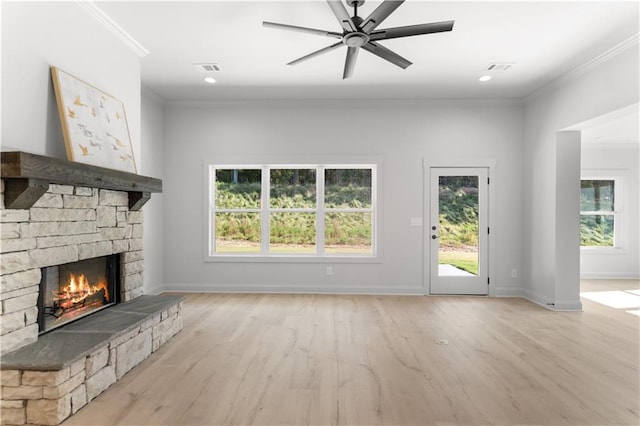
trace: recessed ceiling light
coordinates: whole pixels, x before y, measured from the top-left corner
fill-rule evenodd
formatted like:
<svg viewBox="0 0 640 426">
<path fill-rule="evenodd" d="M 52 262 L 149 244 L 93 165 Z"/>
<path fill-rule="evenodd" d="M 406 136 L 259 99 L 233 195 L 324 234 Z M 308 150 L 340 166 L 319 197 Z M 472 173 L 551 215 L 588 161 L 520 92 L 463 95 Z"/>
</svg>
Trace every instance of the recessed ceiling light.
<svg viewBox="0 0 640 426">
<path fill-rule="evenodd" d="M 478 80 L 482 82 L 485 82 L 491 80 L 492 77 L 489 75 L 485 75 L 481 76 Z"/>
<path fill-rule="evenodd" d="M 216 83 L 216 80 L 212 77 L 205 77 L 204 80 L 206 83 L 212 84 Z"/>
</svg>

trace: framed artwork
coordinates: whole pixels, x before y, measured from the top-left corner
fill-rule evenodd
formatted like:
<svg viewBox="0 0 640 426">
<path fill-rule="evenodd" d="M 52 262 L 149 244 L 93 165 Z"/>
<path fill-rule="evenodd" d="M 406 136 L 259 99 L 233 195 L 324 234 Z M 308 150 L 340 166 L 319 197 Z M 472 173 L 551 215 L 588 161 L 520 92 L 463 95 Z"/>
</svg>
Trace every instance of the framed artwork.
<svg viewBox="0 0 640 426">
<path fill-rule="evenodd" d="M 121 101 L 66 72 L 55 67 L 51 67 L 52 76 L 63 132 L 68 160 L 134 173 L 137 173 L 124 106 Z"/>
</svg>

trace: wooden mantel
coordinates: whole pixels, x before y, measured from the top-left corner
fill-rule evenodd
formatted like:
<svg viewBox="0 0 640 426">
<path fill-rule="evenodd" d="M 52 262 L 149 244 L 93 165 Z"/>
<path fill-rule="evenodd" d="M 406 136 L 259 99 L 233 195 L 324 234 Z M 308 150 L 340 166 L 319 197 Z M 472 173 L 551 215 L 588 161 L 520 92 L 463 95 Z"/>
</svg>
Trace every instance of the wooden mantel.
<svg viewBox="0 0 640 426">
<path fill-rule="evenodd" d="M 150 198 L 152 192 L 162 192 L 162 180 L 121 171 L 74 162 L 19 151 L 1 152 L 1 163 L 0 176 L 4 181 L 5 186 L 4 195 L 5 209 L 29 209 L 48 189 L 50 184 L 57 184 L 90 187 L 128 192 L 130 210 L 139 210 Z"/>
</svg>

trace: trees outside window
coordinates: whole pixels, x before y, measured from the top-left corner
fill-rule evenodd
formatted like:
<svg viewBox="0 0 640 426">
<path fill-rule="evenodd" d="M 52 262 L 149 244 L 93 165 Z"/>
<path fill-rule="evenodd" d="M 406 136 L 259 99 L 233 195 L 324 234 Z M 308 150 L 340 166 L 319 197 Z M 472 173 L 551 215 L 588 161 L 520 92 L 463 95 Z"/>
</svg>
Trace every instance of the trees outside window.
<svg viewBox="0 0 640 426">
<path fill-rule="evenodd" d="M 237 165 L 211 165 L 210 170 L 210 234 L 209 256 L 247 255 L 278 256 L 287 255 L 304 256 L 375 256 L 376 187 L 376 165 L 330 165 L 314 166 L 302 165 L 270 166 Z"/>
<path fill-rule="evenodd" d="M 581 179 L 580 211 L 580 235 L 582 247 L 617 247 L 619 242 L 618 233 L 620 218 L 620 202 L 619 198 L 620 190 L 620 179 Z"/>
</svg>

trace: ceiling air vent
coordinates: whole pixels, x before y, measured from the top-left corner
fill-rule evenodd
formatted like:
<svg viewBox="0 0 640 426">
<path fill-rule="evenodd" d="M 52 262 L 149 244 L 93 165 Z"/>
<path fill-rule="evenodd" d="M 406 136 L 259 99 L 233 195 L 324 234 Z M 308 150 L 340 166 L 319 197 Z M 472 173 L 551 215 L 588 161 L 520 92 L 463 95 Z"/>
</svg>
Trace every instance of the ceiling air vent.
<svg viewBox="0 0 640 426">
<path fill-rule="evenodd" d="M 510 69 L 514 64 L 515 63 L 491 63 L 491 64 L 487 66 L 486 71 L 506 71 Z"/>
<path fill-rule="evenodd" d="M 204 72 L 218 72 L 221 70 L 219 65 L 215 63 L 201 63 L 197 64 L 193 64 L 199 71 Z"/>
</svg>

